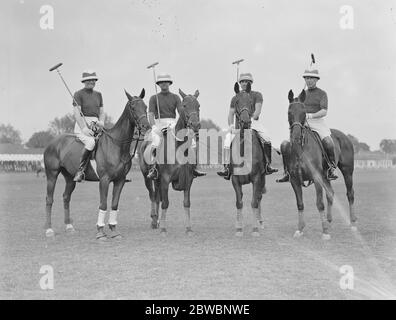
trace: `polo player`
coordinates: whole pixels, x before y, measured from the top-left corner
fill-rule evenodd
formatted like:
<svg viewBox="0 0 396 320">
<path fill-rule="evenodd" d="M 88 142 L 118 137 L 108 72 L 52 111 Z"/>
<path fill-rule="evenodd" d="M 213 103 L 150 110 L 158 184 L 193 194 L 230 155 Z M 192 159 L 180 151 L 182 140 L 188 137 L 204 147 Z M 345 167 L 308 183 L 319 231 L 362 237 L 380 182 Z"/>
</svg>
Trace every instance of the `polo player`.
<svg viewBox="0 0 396 320">
<path fill-rule="evenodd" d="M 156 83 L 161 89 L 160 93 L 151 97 L 149 101 L 149 110 L 148 114 L 149 118 L 149 122 L 152 127 L 151 132 L 151 155 L 160 146 L 163 138 L 162 131 L 165 129 L 174 130 L 177 121 L 176 118 L 176 111 L 180 115 L 182 106 L 180 97 L 176 94 L 170 92 L 169 88 L 173 81 L 169 74 L 162 74 L 157 76 Z M 155 158 L 153 163 L 150 168 L 146 178 L 153 179 L 158 179 L 158 172 L 156 168 Z M 198 171 L 194 166 L 193 171 L 194 177 L 202 176 L 206 175 L 206 173 Z M 157 97 L 158 99 L 160 116 L 158 116 Z M 192 147 L 195 148 L 195 138 L 192 142 Z"/>
<path fill-rule="evenodd" d="M 262 123 L 259 119 L 262 108 L 263 98 L 260 92 L 251 90 L 249 94 L 252 99 L 253 103 L 249 112 L 252 119 L 251 128 L 258 132 L 259 136 L 264 140 L 263 147 L 263 151 L 267 164 L 265 170 L 265 174 L 271 174 L 279 170 L 271 167 L 272 155 L 272 149 L 271 142 Z M 224 166 L 223 171 L 217 172 L 218 175 L 224 177 L 224 179 L 229 180 L 231 176 L 230 159 L 230 149 L 232 141 L 236 135 L 231 132 L 235 129 L 238 129 L 238 122 L 234 127 L 234 117 L 236 110 L 236 96 L 234 96 L 231 101 L 228 118 L 229 129 L 224 141 Z M 242 73 L 238 79 L 241 87 L 242 91 L 246 91 L 248 84 L 252 85 L 253 79 L 251 73 Z"/>
<path fill-rule="evenodd" d="M 330 166 L 328 174 L 328 180 L 334 180 L 338 178 L 334 172 L 336 168 L 335 153 L 335 148 L 333 140 L 331 136 L 331 132 L 325 121 L 325 117 L 327 116 L 328 108 L 328 100 L 326 92 L 316 86 L 317 82 L 320 78 L 319 72 L 316 68 L 311 70 L 305 70 L 303 77 L 307 85 L 306 94 L 306 98 L 304 102 L 306 114 L 306 123 L 312 131 L 314 131 L 319 135 L 330 162 Z M 287 164 L 288 160 L 285 150 L 289 150 L 290 146 L 290 141 L 284 141 L 281 146 L 284 167 L 285 169 L 285 176 L 277 181 L 278 182 L 289 182 L 289 175 L 286 164 Z"/>
<path fill-rule="evenodd" d="M 73 180 L 80 183 L 84 177 L 84 172 L 87 166 L 91 152 L 95 147 L 95 141 L 94 134 L 92 127 L 94 123 L 100 128 L 104 128 L 104 116 L 102 95 L 100 92 L 93 90 L 98 79 L 96 73 L 92 71 L 83 72 L 81 81 L 84 85 L 84 88 L 74 93 L 73 110 L 76 121 L 74 132 L 78 138 L 85 146 L 82 153 L 79 168 Z"/>
</svg>

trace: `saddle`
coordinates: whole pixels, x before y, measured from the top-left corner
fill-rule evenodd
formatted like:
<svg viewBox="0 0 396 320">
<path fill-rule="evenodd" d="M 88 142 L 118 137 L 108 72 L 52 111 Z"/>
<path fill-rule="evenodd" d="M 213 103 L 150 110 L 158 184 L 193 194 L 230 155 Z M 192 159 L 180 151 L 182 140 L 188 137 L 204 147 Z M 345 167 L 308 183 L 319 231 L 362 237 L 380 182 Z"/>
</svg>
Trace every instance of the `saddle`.
<svg viewBox="0 0 396 320">
<path fill-rule="evenodd" d="M 305 129 L 314 137 L 314 139 L 318 144 L 320 148 L 322 155 L 323 159 L 324 159 L 326 164 L 328 165 L 330 164 L 330 160 L 329 159 L 326 151 L 324 147 L 321 139 L 318 133 L 312 130 L 310 127 L 306 126 L 305 125 Z"/>
</svg>

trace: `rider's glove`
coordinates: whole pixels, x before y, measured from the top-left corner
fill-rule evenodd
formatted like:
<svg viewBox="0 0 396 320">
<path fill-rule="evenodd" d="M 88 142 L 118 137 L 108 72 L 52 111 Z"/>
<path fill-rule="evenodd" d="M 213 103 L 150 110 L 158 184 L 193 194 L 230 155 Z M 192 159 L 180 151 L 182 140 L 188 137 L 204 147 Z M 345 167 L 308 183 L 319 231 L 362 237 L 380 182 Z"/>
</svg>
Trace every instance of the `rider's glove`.
<svg viewBox="0 0 396 320">
<path fill-rule="evenodd" d="M 96 122 L 97 125 L 102 128 L 104 127 L 104 121 L 100 121 Z"/>
<path fill-rule="evenodd" d="M 94 135 L 93 131 L 87 127 L 84 127 L 82 130 L 82 131 L 85 135 L 92 136 Z"/>
</svg>

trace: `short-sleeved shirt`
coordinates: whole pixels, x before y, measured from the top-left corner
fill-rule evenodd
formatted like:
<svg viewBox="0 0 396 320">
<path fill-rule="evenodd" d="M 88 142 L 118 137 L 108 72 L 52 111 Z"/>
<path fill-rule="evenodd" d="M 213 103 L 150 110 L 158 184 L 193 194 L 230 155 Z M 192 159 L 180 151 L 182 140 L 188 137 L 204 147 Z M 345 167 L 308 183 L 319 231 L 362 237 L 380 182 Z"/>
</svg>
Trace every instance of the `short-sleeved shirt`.
<svg viewBox="0 0 396 320">
<path fill-rule="evenodd" d="M 327 95 L 325 91 L 317 87 L 314 87 L 316 88 L 306 90 L 306 98 L 304 102 L 304 104 L 306 108 L 306 113 L 315 113 L 321 110 L 322 109 L 328 109 L 328 100 Z"/>
<path fill-rule="evenodd" d="M 250 110 L 249 111 L 250 117 L 252 117 L 255 111 L 256 102 L 257 103 L 262 103 L 263 101 L 263 97 L 261 93 L 257 91 L 250 91 L 250 93 L 249 93 L 252 100 L 252 104 L 249 106 Z M 230 106 L 231 109 L 235 109 L 235 105 L 237 97 L 238 96 L 234 96 L 231 101 Z M 237 122 L 236 128 L 238 129 L 238 124 Z"/>
<path fill-rule="evenodd" d="M 100 108 L 103 107 L 103 102 L 102 95 L 100 92 L 90 89 L 84 88 L 74 93 L 74 98 L 79 106 L 81 106 L 81 110 L 84 116 L 91 117 L 99 117 L 100 113 Z M 76 104 L 73 100 L 73 105 L 76 106 Z"/>
<path fill-rule="evenodd" d="M 158 97 L 160 109 L 160 118 L 176 118 L 176 109 L 180 115 L 181 107 L 181 100 L 179 96 L 173 93 L 169 92 L 165 93 L 162 92 L 158 93 Z M 153 113 L 158 120 L 158 112 L 156 95 L 153 95 L 149 101 L 149 112 Z"/>
</svg>

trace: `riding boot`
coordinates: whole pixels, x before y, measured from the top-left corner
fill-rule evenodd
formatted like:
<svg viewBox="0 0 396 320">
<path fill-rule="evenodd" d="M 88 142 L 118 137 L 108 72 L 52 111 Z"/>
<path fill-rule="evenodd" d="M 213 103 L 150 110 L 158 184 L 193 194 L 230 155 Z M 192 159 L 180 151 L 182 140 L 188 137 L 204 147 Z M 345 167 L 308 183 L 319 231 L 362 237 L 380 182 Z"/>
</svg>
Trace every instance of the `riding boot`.
<svg viewBox="0 0 396 320">
<path fill-rule="evenodd" d="M 81 182 L 83 179 L 85 175 L 85 173 L 84 172 L 87 166 L 91 151 L 84 148 L 81 158 L 79 168 L 74 178 L 74 181 L 77 182 Z"/>
<path fill-rule="evenodd" d="M 217 172 L 217 174 L 227 180 L 230 180 L 231 175 L 230 156 L 231 150 L 228 148 L 224 148 L 224 167 L 222 171 Z"/>
<path fill-rule="evenodd" d="M 290 176 L 288 171 L 287 164 L 289 161 L 289 159 L 288 154 L 289 156 L 288 150 L 285 150 L 285 146 L 283 146 L 283 149 L 281 146 L 282 158 L 284 170 L 284 176 L 281 178 L 276 180 L 277 183 L 289 182 L 290 180 Z"/>
<path fill-rule="evenodd" d="M 195 179 L 195 177 L 206 176 L 206 172 L 200 171 L 195 168 L 198 166 L 194 165 L 193 168 L 193 175 Z"/>
<path fill-rule="evenodd" d="M 231 169 L 230 164 L 224 164 L 224 167 L 222 171 L 217 172 L 218 175 L 224 177 L 224 179 L 229 180 L 230 180 L 231 176 Z"/>
<path fill-rule="evenodd" d="M 264 142 L 263 146 L 264 154 L 264 155 L 266 159 L 266 163 L 265 174 L 268 175 L 269 175 L 275 172 L 279 172 L 277 168 L 273 168 L 271 167 L 272 157 L 272 149 L 271 142 Z"/>
<path fill-rule="evenodd" d="M 335 173 L 336 166 L 335 155 L 335 148 L 334 143 L 331 137 L 325 137 L 322 141 L 324 147 L 328 157 L 330 161 L 330 166 L 328 170 L 327 178 L 330 180 L 334 180 L 338 178 L 338 177 Z"/>
</svg>

